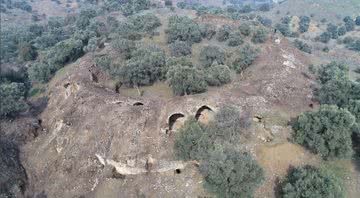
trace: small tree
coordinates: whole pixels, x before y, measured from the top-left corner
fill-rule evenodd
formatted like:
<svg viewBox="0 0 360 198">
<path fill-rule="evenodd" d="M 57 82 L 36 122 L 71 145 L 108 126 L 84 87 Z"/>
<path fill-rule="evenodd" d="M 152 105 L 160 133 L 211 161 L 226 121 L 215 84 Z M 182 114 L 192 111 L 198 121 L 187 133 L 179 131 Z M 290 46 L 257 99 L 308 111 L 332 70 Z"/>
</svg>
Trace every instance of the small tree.
<svg viewBox="0 0 360 198">
<path fill-rule="evenodd" d="M 195 117 L 191 117 L 186 120 L 184 124 L 177 133 L 175 140 L 174 148 L 176 157 L 182 160 L 199 160 L 208 158 L 208 149 L 212 148 L 209 137 L 205 131 L 206 127 L 197 121 Z"/>
<path fill-rule="evenodd" d="M 193 20 L 187 17 L 171 16 L 169 19 L 169 23 L 167 31 L 166 31 L 168 35 L 168 42 L 171 43 L 177 40 L 191 42 L 200 42 L 201 40 L 201 33 L 199 25 Z"/>
<path fill-rule="evenodd" d="M 294 132 L 294 140 L 298 143 L 310 149 L 312 152 L 320 154 L 324 159 L 335 158 L 349 158 L 352 154 L 352 143 L 351 136 L 352 132 L 351 130 L 355 122 L 355 118 L 350 112 L 345 109 L 338 108 L 337 106 L 326 105 L 322 105 L 317 112 L 307 112 L 300 115 L 293 126 Z"/>
<path fill-rule="evenodd" d="M 26 91 L 25 87 L 23 83 L 18 83 L 12 82 L 14 83 L 1 83 L 0 86 L 0 99 L 1 97 L 0 104 L 0 117 L 12 116 L 18 113 L 27 109 L 27 105 L 24 99 Z"/>
<path fill-rule="evenodd" d="M 331 33 L 327 32 L 323 32 L 319 37 L 319 41 L 321 41 L 323 43 L 328 43 L 330 41 L 331 37 Z"/>
<path fill-rule="evenodd" d="M 131 54 L 135 49 L 135 42 L 131 40 L 125 39 L 119 37 L 115 39 L 111 42 L 112 49 L 113 48 L 127 59 L 131 58 Z"/>
<path fill-rule="evenodd" d="M 242 23 L 239 27 L 240 28 L 238 28 L 242 35 L 247 36 L 249 36 L 251 33 L 251 29 L 250 25 L 246 23 Z"/>
<path fill-rule="evenodd" d="M 346 34 L 347 31 L 345 26 L 342 26 L 338 28 L 338 36 L 342 36 Z"/>
<path fill-rule="evenodd" d="M 175 66 L 170 68 L 167 74 L 167 78 L 169 82 L 169 84 L 173 91 L 174 95 L 179 95 L 179 96 L 191 94 L 201 93 L 206 91 L 207 89 L 207 85 L 205 79 L 205 75 L 202 71 L 190 66 Z"/>
<path fill-rule="evenodd" d="M 217 32 L 216 39 L 221 42 L 225 41 L 229 38 L 231 30 L 230 26 L 226 25 L 223 25 Z"/>
<path fill-rule="evenodd" d="M 263 28 L 261 28 L 257 30 L 253 33 L 253 36 L 251 40 L 254 43 L 264 43 L 268 38 L 268 32 Z"/>
<path fill-rule="evenodd" d="M 55 70 L 53 67 L 53 69 L 46 63 L 40 62 L 36 62 L 32 64 L 31 65 L 28 70 L 29 76 L 29 77 L 33 82 L 37 82 L 44 83 L 48 82 L 52 76 Z"/>
<path fill-rule="evenodd" d="M 232 68 L 238 73 L 240 73 L 253 63 L 253 62 L 257 56 L 257 53 L 253 48 L 248 45 L 245 46 L 237 50 L 231 55 L 228 66 L 229 65 Z"/>
<path fill-rule="evenodd" d="M 309 45 L 297 39 L 295 39 L 294 43 L 295 47 L 302 51 L 306 52 L 307 53 L 311 54 L 312 49 L 311 48 Z"/>
<path fill-rule="evenodd" d="M 223 64 L 225 60 L 225 53 L 219 47 L 215 46 L 207 46 L 203 47 L 200 53 L 200 60 L 201 64 L 205 67 L 209 67 L 210 66 L 214 63 Z"/>
<path fill-rule="evenodd" d="M 355 23 L 353 19 L 349 16 L 346 16 L 343 20 L 345 23 L 346 30 L 349 32 L 349 31 L 353 31 L 355 28 Z"/>
<path fill-rule="evenodd" d="M 343 187 L 339 181 L 335 178 L 325 173 L 319 169 L 315 167 L 309 166 L 302 167 L 296 168 L 289 172 L 286 178 L 281 187 L 281 196 L 279 197 L 290 198 L 300 197 L 323 198 L 334 197 L 341 198 L 345 197 L 344 195 L 344 191 Z"/>
<path fill-rule="evenodd" d="M 241 32 L 240 31 L 236 31 L 231 33 L 227 42 L 227 45 L 233 47 L 238 46 L 244 43 Z"/>
<path fill-rule="evenodd" d="M 338 26 L 335 25 L 331 23 L 330 22 L 327 26 L 327 31 L 331 34 L 331 38 L 333 39 L 337 39 L 338 37 Z"/>
<path fill-rule="evenodd" d="M 200 26 L 201 34 L 203 38 L 207 38 L 209 40 L 213 38 L 213 37 L 216 33 L 216 27 L 214 25 L 208 24 L 201 24 Z"/>
<path fill-rule="evenodd" d="M 360 26 L 360 16 L 357 16 L 355 22 L 356 25 L 359 26 Z"/>
<path fill-rule="evenodd" d="M 310 17 L 306 16 L 300 16 L 299 29 L 300 33 L 304 33 L 308 31 L 310 23 Z"/>
<path fill-rule="evenodd" d="M 191 44 L 190 46 L 187 42 L 181 41 L 175 41 L 175 42 L 170 44 L 169 46 L 171 51 L 171 55 L 177 57 L 182 56 L 186 56 L 191 54 L 192 53 Z"/>
<path fill-rule="evenodd" d="M 131 58 L 125 62 L 127 64 L 120 68 L 120 77 L 123 83 L 129 86 L 136 86 L 151 85 L 156 81 L 163 78 L 165 65 L 165 55 L 164 51 L 159 48 L 155 46 L 148 46 L 146 47 L 141 47 L 132 53 Z"/>
<path fill-rule="evenodd" d="M 221 86 L 221 85 L 229 83 L 231 80 L 230 70 L 228 66 L 215 64 L 216 65 L 213 65 L 206 70 L 206 81 L 208 85 L 213 86 Z"/>
<path fill-rule="evenodd" d="M 200 165 L 200 172 L 205 176 L 205 180 L 204 187 L 220 197 L 227 197 L 231 198 L 242 197 L 252 197 L 254 192 L 256 188 L 260 186 L 264 180 L 264 172 L 260 165 L 254 160 L 250 154 L 246 153 L 239 153 L 233 149 L 218 147 L 210 154 L 209 159 Z"/>
</svg>

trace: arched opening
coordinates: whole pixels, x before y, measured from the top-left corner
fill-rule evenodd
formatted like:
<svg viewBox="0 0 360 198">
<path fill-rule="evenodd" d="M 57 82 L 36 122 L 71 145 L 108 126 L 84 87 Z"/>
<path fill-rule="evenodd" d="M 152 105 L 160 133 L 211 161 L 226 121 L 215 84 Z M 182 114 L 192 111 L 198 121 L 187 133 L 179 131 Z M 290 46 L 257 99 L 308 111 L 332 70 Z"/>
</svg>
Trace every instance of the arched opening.
<svg viewBox="0 0 360 198">
<path fill-rule="evenodd" d="M 177 113 L 173 114 L 170 116 L 168 121 L 169 125 L 169 129 L 170 131 L 174 129 L 175 128 L 179 128 L 177 127 L 176 127 L 176 123 L 178 119 L 186 117 L 185 116 L 185 115 L 180 113 Z"/>
<path fill-rule="evenodd" d="M 206 123 L 207 123 L 211 115 L 214 113 L 212 109 L 209 107 L 205 105 L 203 106 L 202 106 L 196 111 L 195 118 L 200 121 L 202 121 Z"/>
<path fill-rule="evenodd" d="M 181 170 L 179 169 L 175 169 L 175 173 L 177 174 L 181 174 Z"/>
<path fill-rule="evenodd" d="M 132 105 L 135 106 L 140 106 L 144 105 L 144 104 L 140 102 L 136 102 Z"/>
</svg>

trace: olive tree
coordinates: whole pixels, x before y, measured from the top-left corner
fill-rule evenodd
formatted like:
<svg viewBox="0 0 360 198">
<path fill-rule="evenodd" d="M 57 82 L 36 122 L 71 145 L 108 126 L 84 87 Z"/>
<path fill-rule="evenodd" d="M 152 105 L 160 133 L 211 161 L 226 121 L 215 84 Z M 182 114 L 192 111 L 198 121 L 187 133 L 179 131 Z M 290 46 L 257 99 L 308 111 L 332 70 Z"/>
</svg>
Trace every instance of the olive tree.
<svg viewBox="0 0 360 198">
<path fill-rule="evenodd" d="M 218 29 L 216 36 L 216 39 L 221 42 L 225 41 L 229 38 L 231 30 L 231 27 L 227 25 L 223 25 L 222 27 Z"/>
<path fill-rule="evenodd" d="M 225 60 L 225 52 L 222 50 L 217 46 L 206 46 L 202 48 L 200 54 L 200 63 L 205 67 L 209 67 L 214 63 L 223 64 Z"/>
<path fill-rule="evenodd" d="M 117 38 L 115 38 L 111 43 L 112 48 L 113 48 L 127 59 L 129 59 L 131 57 L 131 53 L 135 50 L 135 42 L 131 40 L 126 39 L 119 37 Z"/>
<path fill-rule="evenodd" d="M 184 16 L 185 17 L 175 16 L 171 16 L 169 19 L 168 29 L 166 30 L 168 38 L 167 38 L 169 43 L 171 43 L 177 40 L 191 42 L 200 42 L 201 40 L 201 31 L 199 25 L 193 20 L 188 17 Z"/>
<path fill-rule="evenodd" d="M 245 46 L 236 50 L 235 51 L 231 56 L 228 62 L 229 62 L 228 65 L 232 68 L 238 73 L 240 73 L 244 70 L 251 65 L 257 56 L 257 51 L 248 45 Z"/>
<path fill-rule="evenodd" d="M 228 66 L 224 65 L 215 64 L 213 65 L 207 69 L 206 70 L 205 75 L 206 73 L 206 81 L 208 85 L 213 86 L 221 86 L 221 85 L 229 83 L 231 80 L 230 70 Z"/>
<path fill-rule="evenodd" d="M 321 155 L 324 159 L 337 158 L 347 158 L 351 157 L 353 151 L 352 148 L 352 139 L 351 141 L 352 128 L 355 123 L 355 117 L 350 112 L 345 109 L 339 108 L 337 106 L 329 105 L 321 105 L 320 109 L 315 112 L 307 112 L 300 115 L 295 122 L 293 126 L 294 132 L 294 140 L 298 143 L 304 146 L 313 152 Z"/>
<path fill-rule="evenodd" d="M 174 56 L 178 57 L 181 56 L 185 56 L 190 55 L 192 51 L 191 46 L 191 45 L 186 42 L 182 41 L 175 41 L 175 42 L 170 44 L 169 46 L 171 51 L 171 55 Z"/>
<path fill-rule="evenodd" d="M 0 99 L 1 97 L 0 104 L 0 117 L 12 116 L 18 113 L 27 109 L 27 105 L 24 98 L 25 96 L 26 91 L 25 86 L 23 83 L 17 83 L 13 82 L 11 83 L 1 83 L 0 86 Z"/>
<path fill-rule="evenodd" d="M 263 28 L 261 28 L 257 30 L 253 33 L 253 36 L 251 40 L 254 43 L 262 43 L 266 42 L 266 41 L 268 38 L 268 32 Z"/>
<path fill-rule="evenodd" d="M 260 186 L 264 180 L 264 172 L 262 168 L 257 161 L 253 159 L 249 153 L 241 153 L 233 149 L 225 148 L 218 146 L 209 156 L 207 160 L 200 164 L 200 172 L 204 175 L 205 179 L 204 187 L 215 194 L 219 197 L 237 198 L 238 197 L 252 197 L 254 192 L 256 188 Z"/>
<path fill-rule="evenodd" d="M 344 193 L 344 189 L 340 182 L 335 178 L 327 174 L 323 171 L 315 167 L 311 166 L 306 166 L 302 167 L 298 167 L 291 170 L 286 177 L 285 181 L 282 184 L 280 191 L 280 197 L 287 198 L 296 198 L 300 197 L 315 198 L 323 198 L 334 197 L 341 198 L 345 197 Z"/>
</svg>

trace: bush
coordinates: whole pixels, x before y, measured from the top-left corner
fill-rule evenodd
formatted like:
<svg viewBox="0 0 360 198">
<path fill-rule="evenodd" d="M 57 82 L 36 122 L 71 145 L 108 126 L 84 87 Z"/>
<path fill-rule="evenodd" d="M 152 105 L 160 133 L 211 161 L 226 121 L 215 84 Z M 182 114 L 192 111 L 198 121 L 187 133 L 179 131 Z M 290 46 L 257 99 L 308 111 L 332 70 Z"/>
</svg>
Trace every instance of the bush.
<svg viewBox="0 0 360 198">
<path fill-rule="evenodd" d="M 337 39 L 338 37 L 338 28 L 337 26 L 332 24 L 333 23 L 329 23 L 327 26 L 327 33 L 328 31 L 331 35 L 332 40 L 333 39 Z"/>
<path fill-rule="evenodd" d="M 209 127 L 208 132 L 212 137 L 216 137 L 222 139 L 223 141 L 234 142 L 238 142 L 242 138 L 246 138 L 250 137 L 249 130 L 252 121 L 249 112 L 240 112 L 235 106 L 227 105 L 226 106 L 222 106 L 220 110 L 216 113 L 213 125 L 212 127 Z"/>
<path fill-rule="evenodd" d="M 294 132 L 294 140 L 298 143 L 306 147 L 316 154 L 320 154 L 324 159 L 337 158 L 347 158 L 351 157 L 353 151 L 352 150 L 351 130 L 355 122 L 355 118 L 350 112 L 345 109 L 338 108 L 337 106 L 325 105 L 321 105 L 320 109 L 316 112 L 307 112 L 300 115 L 293 126 Z"/>
<path fill-rule="evenodd" d="M 354 132 L 358 133 L 360 136 L 360 101 L 359 99 L 357 100 L 350 100 L 350 102 L 344 107 L 351 113 L 352 113 L 353 116 L 355 116 L 356 123 L 355 125 L 357 126 L 354 126 L 353 131 Z"/>
<path fill-rule="evenodd" d="M 20 47 L 19 51 L 19 55 L 18 56 L 20 61 L 28 61 L 35 60 L 37 56 L 37 53 L 35 48 L 30 44 L 24 44 Z"/>
<path fill-rule="evenodd" d="M 102 55 L 104 56 L 95 56 L 94 59 L 93 59 L 96 64 L 96 66 L 100 68 L 103 72 L 104 71 L 108 73 L 111 73 L 111 68 L 112 70 L 111 65 L 112 61 L 110 56 Z"/>
<path fill-rule="evenodd" d="M 321 66 L 318 72 L 318 79 L 320 83 L 321 87 L 315 93 L 317 98 L 321 104 L 334 104 L 342 107 L 348 103 L 352 99 L 360 99 L 359 89 L 360 87 L 357 83 L 353 82 L 349 79 L 348 72 L 348 67 L 344 65 L 335 63 L 337 62 L 333 62 L 326 65 Z"/>
<path fill-rule="evenodd" d="M 174 95 L 179 95 L 179 96 L 192 94 L 201 93 L 205 92 L 207 89 L 207 85 L 205 79 L 205 75 L 202 71 L 190 66 L 175 66 L 170 68 L 167 74 L 167 78 L 169 82 L 169 84 L 173 91 Z"/>
<path fill-rule="evenodd" d="M 251 28 L 249 24 L 244 23 L 239 26 L 239 30 L 241 33 L 242 34 L 245 36 L 249 36 L 251 33 Z"/>
<path fill-rule="evenodd" d="M 122 37 L 117 37 L 119 38 L 114 39 L 111 43 L 112 48 L 114 49 L 119 53 L 125 57 L 125 59 L 127 59 L 131 58 L 131 53 L 136 49 L 135 46 L 135 42 L 131 40 L 120 38 Z"/>
<path fill-rule="evenodd" d="M 275 25 L 275 29 L 280 31 L 283 36 L 288 37 L 291 35 L 291 30 L 290 32 L 289 24 L 286 24 L 280 23 Z"/>
<path fill-rule="evenodd" d="M 307 16 L 300 16 L 299 29 L 300 33 L 304 33 L 308 31 L 310 23 L 310 18 Z"/>
<path fill-rule="evenodd" d="M 357 16 L 355 22 L 356 25 L 359 26 L 360 26 L 360 16 Z"/>
<path fill-rule="evenodd" d="M 127 60 L 125 65 L 120 69 L 120 76 L 123 83 L 129 86 L 136 86 L 151 85 L 156 81 L 164 78 L 164 74 L 165 60 L 165 55 L 164 51 L 159 48 L 155 46 L 151 46 L 147 47 L 140 47 L 132 53 L 131 58 Z"/>
<path fill-rule="evenodd" d="M 46 55 L 46 59 L 49 65 L 58 69 L 62 67 L 65 64 L 76 60 L 84 54 L 83 47 L 83 43 L 81 40 L 69 39 L 58 43 L 48 51 Z"/>
<path fill-rule="evenodd" d="M 156 15 L 149 13 L 146 14 L 129 17 L 128 22 L 132 24 L 133 31 L 139 32 L 151 34 L 157 27 L 161 26 L 160 20 Z"/>
<path fill-rule="evenodd" d="M 190 46 L 187 42 L 181 41 L 175 41 L 175 42 L 170 44 L 171 55 L 177 57 L 182 56 L 186 56 L 191 54 L 192 52 L 191 44 Z"/>
<path fill-rule="evenodd" d="M 200 27 L 201 35 L 203 38 L 207 38 L 208 40 L 212 39 L 212 38 L 216 33 L 216 27 L 214 25 L 208 24 L 201 24 Z"/>
<path fill-rule="evenodd" d="M 330 40 L 332 35 L 330 35 L 332 34 L 328 32 L 324 32 L 320 35 L 319 40 L 320 41 L 323 43 L 328 43 Z"/>
<path fill-rule="evenodd" d="M 93 37 L 89 39 L 88 43 L 83 49 L 84 52 L 95 52 L 99 45 L 99 38 L 95 37 Z"/>
<path fill-rule="evenodd" d="M 272 24 L 272 20 L 268 18 L 259 16 L 258 19 L 259 22 L 266 27 L 271 27 Z"/>
<path fill-rule="evenodd" d="M 165 0 L 165 6 L 169 7 L 173 6 L 173 4 L 172 0 Z"/>
<path fill-rule="evenodd" d="M 53 74 L 56 70 L 55 68 L 51 68 L 47 63 L 39 62 L 35 62 L 28 68 L 29 77 L 33 82 L 37 82 L 44 83 L 48 82 L 51 78 Z"/>
<path fill-rule="evenodd" d="M 22 83 L 18 83 L 12 82 L 14 83 L 1 83 L 0 86 L 0 99 L 1 97 L 0 104 L 0 117 L 13 116 L 18 113 L 26 110 L 27 109 L 27 105 L 24 99 L 26 92 L 25 85 Z"/>
<path fill-rule="evenodd" d="M 341 26 L 340 28 L 339 26 L 338 32 L 338 36 L 342 36 L 346 34 L 347 30 L 346 32 L 346 27 L 345 26 Z"/>
<path fill-rule="evenodd" d="M 311 54 L 312 49 L 311 48 L 309 45 L 297 39 L 295 39 L 294 44 L 296 48 L 304 52 Z"/>
<path fill-rule="evenodd" d="M 228 65 L 232 68 L 238 73 L 240 73 L 253 63 L 253 62 L 257 56 L 257 52 L 252 48 L 248 45 L 245 46 L 245 47 L 238 49 L 233 53 L 230 59 L 230 63 Z"/>
<path fill-rule="evenodd" d="M 342 186 L 337 179 L 325 173 L 319 169 L 311 166 L 305 166 L 303 167 L 295 168 L 289 172 L 285 180 L 282 185 L 281 190 L 280 197 L 284 197 L 288 198 L 293 197 L 310 197 L 323 198 L 334 197 L 341 198 L 345 197 L 344 194 L 344 190 Z"/>
<path fill-rule="evenodd" d="M 226 25 L 223 25 L 217 32 L 216 39 L 220 42 L 226 41 L 229 38 L 231 30 L 230 26 Z"/>
<path fill-rule="evenodd" d="M 358 51 L 360 51 L 360 39 L 358 39 L 346 45 L 347 48 L 351 50 Z"/>
<path fill-rule="evenodd" d="M 82 10 L 81 10 L 79 15 L 76 21 L 76 26 L 81 29 L 85 29 L 90 23 L 90 20 L 96 16 L 97 15 L 95 10 L 91 9 L 84 9 Z"/>
<path fill-rule="evenodd" d="M 225 53 L 219 47 L 215 46 L 206 46 L 202 48 L 200 54 L 200 64 L 201 62 L 202 66 L 207 67 L 211 66 L 214 63 L 223 64 L 225 60 Z"/>
<path fill-rule="evenodd" d="M 343 20 L 345 23 L 346 30 L 349 32 L 349 31 L 353 31 L 355 28 L 355 23 L 353 19 L 349 16 L 345 17 Z"/>
<path fill-rule="evenodd" d="M 215 64 L 216 65 L 213 65 L 206 70 L 206 81 L 208 85 L 213 86 L 221 86 L 221 85 L 229 83 L 231 80 L 230 70 L 228 66 Z"/>
<path fill-rule="evenodd" d="M 168 37 L 168 42 L 171 43 L 177 40 L 191 42 L 200 42 L 201 40 L 201 33 L 199 25 L 193 20 L 187 17 L 171 16 L 169 19 L 169 23 L 167 31 Z"/>
<path fill-rule="evenodd" d="M 227 42 L 227 45 L 233 47 L 238 46 L 244 43 L 241 32 L 240 31 L 236 31 L 231 33 Z"/>
<path fill-rule="evenodd" d="M 264 171 L 257 162 L 257 161 L 252 158 L 250 154 L 246 153 L 242 153 L 238 152 L 233 149 L 224 148 L 224 149 L 220 147 L 210 154 L 208 159 L 200 165 L 200 172 L 205 176 L 205 180 L 204 187 L 215 194 L 220 197 L 227 197 L 231 198 L 240 197 L 252 197 L 254 192 L 256 188 L 260 186 L 264 180 Z"/>
<path fill-rule="evenodd" d="M 266 3 L 264 4 L 263 4 L 259 6 L 259 10 L 265 12 L 270 11 L 271 6 L 269 5 L 271 4 Z"/>
<path fill-rule="evenodd" d="M 200 160 L 208 158 L 208 149 L 212 148 L 209 137 L 205 131 L 206 127 L 197 121 L 195 117 L 191 117 L 186 120 L 184 124 L 180 129 L 177 134 L 178 134 L 175 139 L 174 149 L 175 151 L 176 157 L 182 160 Z"/>
<path fill-rule="evenodd" d="M 266 41 L 268 38 L 268 33 L 265 29 L 261 28 L 257 30 L 253 33 L 253 36 L 251 40 L 252 42 L 257 44 L 258 43 L 262 43 L 266 42 Z"/>
</svg>

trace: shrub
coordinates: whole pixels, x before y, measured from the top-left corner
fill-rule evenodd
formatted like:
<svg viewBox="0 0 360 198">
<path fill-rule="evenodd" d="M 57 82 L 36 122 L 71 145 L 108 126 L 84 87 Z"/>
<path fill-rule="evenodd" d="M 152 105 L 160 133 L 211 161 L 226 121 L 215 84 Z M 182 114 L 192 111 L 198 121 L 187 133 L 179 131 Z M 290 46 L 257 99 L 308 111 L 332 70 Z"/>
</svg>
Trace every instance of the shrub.
<svg viewBox="0 0 360 198">
<path fill-rule="evenodd" d="M 60 68 L 65 64 L 69 62 L 74 61 L 83 55 L 83 43 L 81 40 L 69 39 L 58 43 L 48 51 L 46 55 L 46 59 L 51 66 L 54 67 Z"/>
<path fill-rule="evenodd" d="M 205 131 L 206 127 L 197 121 L 195 117 L 191 117 L 186 120 L 184 124 L 180 129 L 177 134 L 178 134 L 175 139 L 174 149 L 175 151 L 176 157 L 182 160 L 197 160 L 206 159 L 208 156 L 208 149 L 212 148 L 209 137 Z"/>
<path fill-rule="evenodd" d="M 127 59 L 131 58 L 131 54 L 135 49 L 135 42 L 131 40 L 126 39 L 119 37 L 115 39 L 111 42 L 112 49 L 113 48 L 119 53 L 125 57 Z"/>
<path fill-rule="evenodd" d="M 331 37 L 331 33 L 327 32 L 324 32 L 320 35 L 319 40 L 323 43 L 328 43 L 330 41 Z"/>
<path fill-rule="evenodd" d="M 230 63 L 228 65 L 232 68 L 238 73 L 240 73 L 253 63 L 253 62 L 257 56 L 257 52 L 252 48 L 248 45 L 246 45 L 246 46 L 236 50 L 232 55 L 230 59 Z"/>
<path fill-rule="evenodd" d="M 110 56 L 95 56 L 94 59 L 93 59 L 96 64 L 96 66 L 100 68 L 102 70 L 108 73 L 111 73 L 111 65 L 112 61 Z"/>
<path fill-rule="evenodd" d="M 321 104 L 334 104 L 342 107 L 348 103 L 352 99 L 360 99 L 360 90 L 359 92 L 360 87 L 357 83 L 353 82 L 349 79 L 348 72 L 348 67 L 344 65 L 333 62 L 326 65 L 321 66 L 318 72 L 318 79 L 320 83 L 321 87 L 315 93 L 317 98 Z"/>
<path fill-rule="evenodd" d="M 82 10 L 81 10 L 79 15 L 76 21 L 76 26 L 81 29 L 85 29 L 90 23 L 90 20 L 96 16 L 97 15 L 95 10 L 91 9 L 84 9 Z"/>
<path fill-rule="evenodd" d="M 37 53 L 35 48 L 30 44 L 24 44 L 20 47 L 19 51 L 19 55 L 18 56 L 20 61 L 28 61 L 35 60 L 37 56 Z"/>
<path fill-rule="evenodd" d="M 265 12 L 270 11 L 270 7 L 271 9 L 270 4 L 266 3 L 264 4 L 263 4 L 259 6 L 259 10 Z"/>
<path fill-rule="evenodd" d="M 13 116 L 18 113 L 26 110 L 27 109 L 27 105 L 24 99 L 26 92 L 25 85 L 22 83 L 18 83 L 12 82 L 14 83 L 1 83 L 0 86 L 0 99 L 1 97 L 0 104 L 0 117 Z"/>
<path fill-rule="evenodd" d="M 230 26 L 226 25 L 223 25 L 217 32 L 216 39 L 221 42 L 225 41 L 229 38 L 231 30 Z"/>
<path fill-rule="evenodd" d="M 231 198 L 240 197 L 252 197 L 254 192 L 256 188 L 260 186 L 264 180 L 264 171 L 257 162 L 257 161 L 252 158 L 250 154 L 246 153 L 242 153 L 238 152 L 233 149 L 224 148 L 226 149 L 220 148 L 215 149 L 210 155 L 209 158 L 205 162 L 200 164 L 200 172 L 205 176 L 205 180 L 204 187 L 220 197 L 227 197 Z"/>
<path fill-rule="evenodd" d="M 191 46 L 187 42 L 181 41 L 175 41 L 175 42 L 170 44 L 171 55 L 177 57 L 181 56 L 185 56 L 190 55 L 192 51 Z"/>
<path fill-rule="evenodd" d="M 212 39 L 212 38 L 216 33 L 216 27 L 214 25 L 208 24 L 201 24 L 200 27 L 201 35 L 203 38 L 207 38 L 208 40 Z"/>
<path fill-rule="evenodd" d="M 311 54 L 311 50 L 312 51 L 310 46 L 307 44 L 297 39 L 294 41 L 294 43 L 295 47 L 304 52 Z"/>
<path fill-rule="evenodd" d="M 231 33 L 227 42 L 227 45 L 233 47 L 238 46 L 244 43 L 241 32 L 240 31 L 236 31 Z"/>
<path fill-rule="evenodd" d="M 239 30 L 241 33 L 242 34 L 245 36 L 249 36 L 251 33 L 251 28 L 249 24 L 245 23 L 244 23 L 239 26 Z"/>
<path fill-rule="evenodd" d="M 355 22 L 356 25 L 359 26 L 360 26 L 360 16 L 357 16 Z"/>
<path fill-rule="evenodd" d="M 169 23 L 167 31 L 168 38 L 168 42 L 171 43 L 177 40 L 191 42 L 200 42 L 201 40 L 201 33 L 199 25 L 193 20 L 187 17 L 171 16 L 169 19 Z"/>
<path fill-rule="evenodd" d="M 279 23 L 275 25 L 275 29 L 280 31 L 283 36 L 288 37 L 291 35 L 291 30 L 290 32 L 289 24 L 287 24 Z"/>
<path fill-rule="evenodd" d="M 358 39 L 346 45 L 347 48 L 351 50 L 358 51 L 360 51 L 360 39 Z"/>
<path fill-rule="evenodd" d="M 261 28 L 257 30 L 253 33 L 253 36 L 251 40 L 254 43 L 264 43 L 268 38 L 268 33 L 265 29 Z"/>
<path fill-rule="evenodd" d="M 165 55 L 164 51 L 159 48 L 155 46 L 151 46 L 147 47 L 140 47 L 132 53 L 131 58 L 127 60 L 125 65 L 120 69 L 120 76 L 123 83 L 129 86 L 138 86 L 149 85 L 153 84 L 157 80 L 162 79 L 164 74 L 163 68 L 165 67 Z"/>
<path fill-rule="evenodd" d="M 338 32 L 338 36 L 342 36 L 346 34 L 347 30 L 346 32 L 346 27 L 345 26 L 341 26 L 340 28 L 339 26 Z"/>
<path fill-rule="evenodd" d="M 272 20 L 268 18 L 259 16 L 258 19 L 259 22 L 266 27 L 271 27 L 272 24 Z"/>
<path fill-rule="evenodd" d="M 215 115 L 214 121 L 212 127 L 209 127 L 208 132 L 212 137 L 216 137 L 224 141 L 231 142 L 238 142 L 243 138 L 248 138 L 250 134 L 248 129 L 250 128 L 251 124 L 251 117 L 248 112 L 240 112 L 235 106 L 228 105 L 220 107 L 220 109 Z"/>
<path fill-rule="evenodd" d="M 83 49 L 84 52 L 95 52 L 99 45 L 99 38 L 95 37 L 93 37 L 89 39 L 88 43 Z"/>
<path fill-rule="evenodd" d="M 288 198 L 295 197 L 306 197 L 321 198 L 336 197 L 340 198 L 344 197 L 344 190 L 341 185 L 337 179 L 329 175 L 317 168 L 310 166 L 305 166 L 296 168 L 295 168 L 288 173 L 286 179 L 283 183 L 281 188 L 280 197 L 284 197 Z"/>
<path fill-rule="evenodd" d="M 338 37 L 338 28 L 337 26 L 332 24 L 333 23 L 329 23 L 327 26 L 327 33 L 328 31 L 331 35 L 332 40 L 333 39 L 337 39 Z"/>
<path fill-rule="evenodd" d="M 169 7 L 173 6 L 173 4 L 172 0 L 165 0 L 165 6 Z"/>
<path fill-rule="evenodd" d="M 206 46 L 202 48 L 200 54 L 200 62 L 204 67 L 208 67 L 212 65 L 214 63 L 223 64 L 225 60 L 225 53 L 219 47 L 215 46 Z"/>
<path fill-rule="evenodd" d="M 321 105 L 320 109 L 316 112 L 307 112 L 300 115 L 293 126 L 294 132 L 294 140 L 298 143 L 308 148 L 313 152 L 321 155 L 324 159 L 335 158 L 349 158 L 352 154 L 351 130 L 355 122 L 354 116 L 348 111 L 337 107 L 338 106 L 325 105 Z"/>
<path fill-rule="evenodd" d="M 152 33 L 157 27 L 161 26 L 160 20 L 156 15 L 149 13 L 146 14 L 129 17 L 128 22 L 132 24 L 133 31 L 148 33 Z"/>
<path fill-rule="evenodd" d="M 304 33 L 308 31 L 310 23 L 310 18 L 307 16 L 300 16 L 299 29 L 300 33 Z"/>
<path fill-rule="evenodd" d="M 355 28 L 355 23 L 353 19 L 349 16 L 345 17 L 343 20 L 345 23 L 346 30 L 349 32 L 349 31 L 353 31 Z"/>
<path fill-rule="evenodd" d="M 39 62 L 35 62 L 30 66 L 28 70 L 29 76 L 30 79 L 35 82 L 45 83 L 49 81 L 56 70 L 55 68 L 51 68 L 47 63 Z"/>
<path fill-rule="evenodd" d="M 359 99 L 357 100 L 350 100 L 350 101 L 345 107 L 355 118 L 356 122 L 355 125 L 357 126 L 354 126 L 353 131 L 354 132 L 358 133 L 360 136 L 360 101 Z"/>
<path fill-rule="evenodd" d="M 230 70 L 228 66 L 215 64 L 216 65 L 213 65 L 206 70 L 206 81 L 208 85 L 213 86 L 221 86 L 221 85 L 229 83 L 231 80 Z"/>
<path fill-rule="evenodd" d="M 167 78 L 169 82 L 169 84 L 173 91 L 174 95 L 180 95 L 178 96 L 200 93 L 205 92 L 207 89 L 207 85 L 205 79 L 205 75 L 202 71 L 190 66 L 175 66 L 170 68 L 167 74 Z"/>
</svg>

